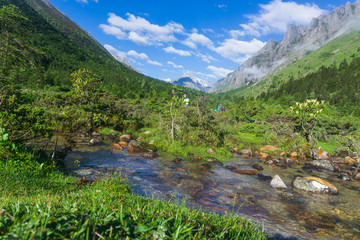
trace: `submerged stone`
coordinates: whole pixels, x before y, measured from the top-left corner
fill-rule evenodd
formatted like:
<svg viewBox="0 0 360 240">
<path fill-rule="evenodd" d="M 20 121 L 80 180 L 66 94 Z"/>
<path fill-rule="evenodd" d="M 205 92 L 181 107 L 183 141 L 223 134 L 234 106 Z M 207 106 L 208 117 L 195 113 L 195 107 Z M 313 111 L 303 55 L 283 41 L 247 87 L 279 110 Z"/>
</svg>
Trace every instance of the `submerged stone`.
<svg viewBox="0 0 360 240">
<path fill-rule="evenodd" d="M 270 185 L 274 188 L 287 188 L 286 184 L 283 181 L 280 177 L 281 176 L 275 175 L 270 183 Z"/>
<path fill-rule="evenodd" d="M 257 178 L 263 181 L 267 181 L 272 180 L 272 177 L 269 175 L 261 173 L 258 173 L 257 176 Z"/>
<path fill-rule="evenodd" d="M 298 177 L 294 180 L 293 185 L 295 188 L 311 192 L 320 193 L 325 193 L 338 194 L 338 190 L 335 186 L 324 180 L 320 178 L 316 177 Z"/>
<path fill-rule="evenodd" d="M 255 169 L 251 170 L 231 170 L 231 172 L 233 172 L 246 175 L 253 175 L 257 174 L 257 170 Z"/>
<path fill-rule="evenodd" d="M 261 171 L 262 169 L 263 171 L 263 167 L 258 164 L 253 164 L 252 166 L 253 168 Z"/>
<path fill-rule="evenodd" d="M 331 171 L 335 171 L 335 169 L 334 164 L 330 163 L 332 162 L 328 160 L 313 160 L 315 161 L 311 161 L 310 164 L 313 167 L 327 170 Z"/>
</svg>

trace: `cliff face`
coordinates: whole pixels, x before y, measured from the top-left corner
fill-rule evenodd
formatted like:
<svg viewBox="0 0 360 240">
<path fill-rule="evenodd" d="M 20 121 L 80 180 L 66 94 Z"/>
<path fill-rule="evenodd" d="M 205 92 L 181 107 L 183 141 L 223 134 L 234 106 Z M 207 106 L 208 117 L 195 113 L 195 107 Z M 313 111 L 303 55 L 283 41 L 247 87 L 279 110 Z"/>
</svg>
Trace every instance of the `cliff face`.
<svg viewBox="0 0 360 240">
<path fill-rule="evenodd" d="M 349 2 L 344 6 L 334 9 L 331 13 L 314 18 L 307 27 L 302 26 L 290 25 L 287 30 L 283 39 L 279 42 L 271 40 L 256 54 L 250 58 L 234 71 L 229 74 L 224 78 L 215 83 L 210 92 L 223 92 L 235 89 L 252 82 L 258 81 L 263 77 L 272 72 L 277 67 L 281 68 L 305 56 L 307 51 L 315 51 L 333 39 L 347 32 L 351 29 L 360 25 L 360 0 L 358 0 L 352 4 Z"/>
</svg>

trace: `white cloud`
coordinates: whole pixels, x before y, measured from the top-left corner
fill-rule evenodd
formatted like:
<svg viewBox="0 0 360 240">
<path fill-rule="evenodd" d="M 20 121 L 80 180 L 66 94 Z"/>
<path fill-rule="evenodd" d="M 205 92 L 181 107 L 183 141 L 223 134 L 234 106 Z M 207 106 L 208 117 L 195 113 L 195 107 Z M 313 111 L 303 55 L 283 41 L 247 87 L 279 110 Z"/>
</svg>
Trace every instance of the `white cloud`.
<svg viewBox="0 0 360 240">
<path fill-rule="evenodd" d="M 234 39 L 225 39 L 225 41 L 221 43 L 219 47 L 218 47 L 213 50 L 222 56 L 222 57 L 227 58 L 235 62 L 239 63 L 243 63 L 246 59 L 260 50 L 265 44 L 265 43 L 259 40 L 255 39 L 252 40 L 248 42 L 246 41 L 242 41 Z"/>
<path fill-rule="evenodd" d="M 100 27 L 105 33 L 109 35 L 113 35 L 120 40 L 122 40 L 126 38 L 127 36 L 128 35 L 119 28 L 114 26 L 104 25 L 106 24 L 101 24 Z"/>
<path fill-rule="evenodd" d="M 219 4 L 218 7 L 218 8 L 222 9 L 223 8 L 227 8 L 227 5 L 223 4 Z"/>
<path fill-rule="evenodd" d="M 213 72 L 213 74 L 217 77 L 222 78 L 229 74 L 229 73 L 233 71 L 228 69 L 222 68 L 220 66 L 220 68 L 213 66 L 208 66 L 207 69 Z"/>
<path fill-rule="evenodd" d="M 182 56 L 190 56 L 193 54 L 189 51 L 180 50 L 173 48 L 175 47 L 170 46 L 162 49 L 167 53 L 172 53 Z"/>
<path fill-rule="evenodd" d="M 135 51 L 133 50 L 129 50 L 131 51 L 128 51 L 127 55 L 130 56 L 131 56 L 137 59 L 142 60 L 149 60 L 149 57 L 144 53 L 138 53 Z"/>
<path fill-rule="evenodd" d="M 146 62 L 152 65 L 158 66 L 162 66 L 164 65 L 156 61 L 147 60 L 149 61 Z"/>
<path fill-rule="evenodd" d="M 198 44 L 199 45 L 204 46 L 209 48 L 209 49 L 213 48 L 213 43 L 210 39 L 203 35 L 201 34 L 196 33 L 198 32 L 192 32 L 194 33 L 190 34 L 186 40 L 182 42 L 185 45 L 191 48 L 196 49 Z"/>
<path fill-rule="evenodd" d="M 119 38 L 117 33 L 118 29 L 125 33 L 125 37 L 121 34 L 121 39 L 125 38 L 134 42 L 141 45 L 160 45 L 165 42 L 173 42 L 177 41 L 175 34 L 184 34 L 184 27 L 180 24 L 174 22 L 170 22 L 163 26 L 156 25 L 151 23 L 142 17 L 138 17 L 129 13 L 126 13 L 127 19 L 120 17 L 113 13 L 109 13 L 108 24 L 103 24 L 99 26 L 108 34 L 114 35 Z"/>
<path fill-rule="evenodd" d="M 244 29 L 233 32 L 229 32 L 234 36 L 234 34 L 239 36 L 250 35 L 258 37 L 265 34 L 278 33 L 284 33 L 286 30 L 289 24 L 302 25 L 306 25 L 310 22 L 312 18 L 318 17 L 318 16 L 327 12 L 327 11 L 321 9 L 315 4 L 299 4 L 292 1 L 288 2 L 284 2 L 281 0 L 275 0 L 267 4 L 260 4 L 261 9 L 259 14 L 255 15 L 250 15 L 246 17 L 251 21 L 246 24 L 239 24 Z"/>
<path fill-rule="evenodd" d="M 177 65 L 174 63 L 170 61 L 169 61 L 166 63 L 174 67 L 175 68 L 183 68 L 183 66 L 181 65 Z"/>
</svg>

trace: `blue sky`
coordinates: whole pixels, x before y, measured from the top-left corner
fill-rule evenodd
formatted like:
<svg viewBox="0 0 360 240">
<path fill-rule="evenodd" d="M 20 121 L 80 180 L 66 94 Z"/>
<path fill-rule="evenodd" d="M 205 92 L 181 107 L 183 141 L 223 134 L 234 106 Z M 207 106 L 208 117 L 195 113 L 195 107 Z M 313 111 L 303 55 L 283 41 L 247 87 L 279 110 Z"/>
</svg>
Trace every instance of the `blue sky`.
<svg viewBox="0 0 360 240">
<path fill-rule="evenodd" d="M 130 63 L 144 74 L 161 80 L 174 79 L 186 72 L 191 72 L 198 78 L 212 82 L 217 81 L 238 67 L 248 58 L 259 50 L 270 39 L 281 40 L 289 24 L 306 25 L 310 22 L 312 18 L 328 12 L 336 7 L 347 4 L 345 0 L 297 1 L 273 0 L 250 0 L 246 1 L 236 0 L 185 0 L 179 1 L 159 0 L 50 0 L 55 6 L 88 32 L 111 53 L 127 59 Z"/>
</svg>

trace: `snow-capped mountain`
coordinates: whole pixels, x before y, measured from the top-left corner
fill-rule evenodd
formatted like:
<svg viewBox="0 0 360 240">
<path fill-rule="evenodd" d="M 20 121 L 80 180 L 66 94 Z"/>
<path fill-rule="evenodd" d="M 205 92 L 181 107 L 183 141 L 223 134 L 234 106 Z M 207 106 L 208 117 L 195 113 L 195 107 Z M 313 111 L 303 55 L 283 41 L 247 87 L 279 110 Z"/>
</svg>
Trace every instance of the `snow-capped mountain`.
<svg viewBox="0 0 360 240">
<path fill-rule="evenodd" d="M 170 82 L 173 84 L 180 85 L 178 86 L 183 86 L 206 92 L 212 87 L 212 83 L 198 78 L 193 75 L 190 73 L 186 73 L 184 74 L 178 78 Z"/>
</svg>

